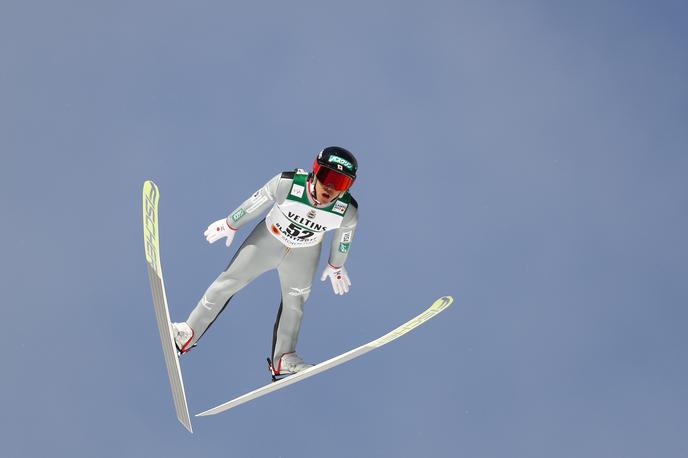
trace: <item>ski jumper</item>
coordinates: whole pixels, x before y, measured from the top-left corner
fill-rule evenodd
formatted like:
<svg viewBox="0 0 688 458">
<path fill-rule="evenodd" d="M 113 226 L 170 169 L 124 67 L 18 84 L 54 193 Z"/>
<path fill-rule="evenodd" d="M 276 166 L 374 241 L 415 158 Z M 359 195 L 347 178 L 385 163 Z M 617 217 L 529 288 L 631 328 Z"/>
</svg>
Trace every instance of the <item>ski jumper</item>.
<svg viewBox="0 0 688 458">
<path fill-rule="evenodd" d="M 303 306 L 309 295 L 319 259 L 325 232 L 334 231 L 329 257 L 330 266 L 337 267 L 344 266 L 357 223 L 357 202 L 347 191 L 329 204 L 319 205 L 315 199 L 313 176 L 302 170 L 297 170 L 276 175 L 226 218 L 232 229 L 238 229 L 259 216 L 272 205 L 267 215 L 253 230 L 238 250 L 227 267 L 209 287 L 186 321 L 194 333 L 191 344 L 195 344 L 217 318 L 237 292 L 264 272 L 277 268 L 281 287 L 281 301 L 273 331 L 272 360 L 277 362 L 284 353 L 295 352 L 303 314 Z"/>
</svg>

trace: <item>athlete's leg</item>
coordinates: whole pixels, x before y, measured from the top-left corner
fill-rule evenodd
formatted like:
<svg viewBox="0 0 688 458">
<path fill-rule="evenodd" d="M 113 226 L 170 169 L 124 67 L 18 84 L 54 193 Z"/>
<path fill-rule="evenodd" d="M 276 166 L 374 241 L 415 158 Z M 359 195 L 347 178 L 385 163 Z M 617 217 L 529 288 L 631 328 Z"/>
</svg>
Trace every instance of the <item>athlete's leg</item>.
<svg viewBox="0 0 688 458">
<path fill-rule="evenodd" d="M 228 266 L 208 288 L 186 321 L 193 331 L 193 336 L 187 347 L 197 342 L 224 309 L 233 295 L 261 274 L 276 267 L 282 259 L 286 251 L 285 247 L 268 232 L 264 222 L 260 222 L 241 246 Z"/>
<path fill-rule="evenodd" d="M 273 331 L 273 348 L 272 355 L 276 370 L 281 356 L 295 351 L 303 315 L 303 305 L 309 296 L 311 287 L 320 255 L 322 243 L 312 247 L 292 249 L 279 266 L 278 270 L 281 287 L 282 299 Z"/>
</svg>

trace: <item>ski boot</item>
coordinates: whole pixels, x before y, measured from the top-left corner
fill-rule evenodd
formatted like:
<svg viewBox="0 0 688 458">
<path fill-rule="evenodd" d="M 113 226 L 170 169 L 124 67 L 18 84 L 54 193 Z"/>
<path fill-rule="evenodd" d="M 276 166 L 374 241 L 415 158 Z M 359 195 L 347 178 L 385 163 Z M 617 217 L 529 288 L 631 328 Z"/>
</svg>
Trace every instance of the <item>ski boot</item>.
<svg viewBox="0 0 688 458">
<path fill-rule="evenodd" d="M 189 345 L 194 336 L 194 332 L 186 322 L 179 323 L 171 323 L 175 343 L 179 355 L 187 352 L 196 345 Z"/>
<path fill-rule="evenodd" d="M 314 366 L 313 364 L 305 363 L 303 359 L 294 352 L 290 352 L 282 355 L 278 361 L 276 368 L 275 366 L 270 358 L 267 358 L 269 370 L 270 371 L 273 382 L 280 380 L 285 377 L 304 370 Z"/>
</svg>

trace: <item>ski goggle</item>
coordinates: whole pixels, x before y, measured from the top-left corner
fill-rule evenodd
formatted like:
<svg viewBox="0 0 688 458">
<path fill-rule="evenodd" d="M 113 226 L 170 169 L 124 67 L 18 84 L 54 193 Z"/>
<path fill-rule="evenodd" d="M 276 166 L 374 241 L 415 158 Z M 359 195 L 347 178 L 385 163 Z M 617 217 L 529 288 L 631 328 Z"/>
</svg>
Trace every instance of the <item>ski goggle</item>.
<svg viewBox="0 0 688 458">
<path fill-rule="evenodd" d="M 355 180 L 348 176 L 326 167 L 320 166 L 316 173 L 317 179 L 324 185 L 328 185 L 339 191 L 345 191 L 349 189 Z"/>
</svg>

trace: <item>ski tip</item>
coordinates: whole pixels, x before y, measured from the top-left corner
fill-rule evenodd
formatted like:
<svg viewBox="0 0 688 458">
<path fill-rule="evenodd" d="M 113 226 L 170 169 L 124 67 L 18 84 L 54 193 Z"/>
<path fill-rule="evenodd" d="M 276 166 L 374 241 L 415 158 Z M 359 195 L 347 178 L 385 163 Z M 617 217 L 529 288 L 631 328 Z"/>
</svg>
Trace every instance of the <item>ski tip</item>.
<svg viewBox="0 0 688 458">
<path fill-rule="evenodd" d="M 443 309 L 450 305 L 454 300 L 452 296 L 443 296 L 438 299 L 433 303 L 432 307 L 438 307 L 442 309 Z"/>
<path fill-rule="evenodd" d="M 143 184 L 143 188 L 145 193 L 149 193 L 151 189 L 152 190 L 156 190 L 154 191 L 157 192 L 158 188 L 155 182 L 151 180 L 145 180 Z"/>
</svg>

